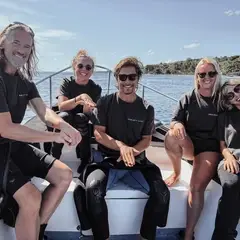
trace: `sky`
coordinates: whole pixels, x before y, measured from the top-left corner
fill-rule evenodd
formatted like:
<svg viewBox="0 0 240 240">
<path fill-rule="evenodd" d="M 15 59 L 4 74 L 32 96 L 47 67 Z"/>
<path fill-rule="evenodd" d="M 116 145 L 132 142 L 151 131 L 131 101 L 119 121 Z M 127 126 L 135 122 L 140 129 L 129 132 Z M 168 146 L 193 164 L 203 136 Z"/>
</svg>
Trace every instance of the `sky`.
<svg viewBox="0 0 240 240">
<path fill-rule="evenodd" d="M 21 21 L 31 26 L 35 32 L 39 62 L 38 69 L 42 71 L 57 71 L 70 65 L 73 58 L 80 49 L 86 49 L 95 60 L 96 64 L 112 69 L 122 58 L 129 56 L 136 56 L 145 64 L 157 64 L 161 62 L 171 62 L 188 58 L 194 58 L 236 55 L 240 54 L 240 0 L 234 0 L 67 0 L 0 0 L 0 28 L 4 28 L 8 24 L 14 21 Z"/>
</svg>

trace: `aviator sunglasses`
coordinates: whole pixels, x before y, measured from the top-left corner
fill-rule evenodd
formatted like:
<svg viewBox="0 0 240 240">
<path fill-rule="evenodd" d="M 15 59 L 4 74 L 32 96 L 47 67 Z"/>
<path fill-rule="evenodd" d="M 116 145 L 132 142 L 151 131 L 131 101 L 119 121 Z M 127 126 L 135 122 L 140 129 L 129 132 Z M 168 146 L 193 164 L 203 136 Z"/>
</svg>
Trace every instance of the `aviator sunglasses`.
<svg viewBox="0 0 240 240">
<path fill-rule="evenodd" d="M 77 65 L 78 68 L 81 69 L 85 67 L 86 70 L 88 71 L 92 70 L 92 66 L 88 64 L 85 66 L 84 65 L 80 63 L 80 64 Z"/>
<path fill-rule="evenodd" d="M 205 78 L 207 74 L 208 76 L 208 77 L 212 78 L 216 76 L 217 74 L 217 72 L 215 71 L 212 71 L 208 72 L 198 73 L 199 78 L 203 79 L 204 78 Z"/>
<path fill-rule="evenodd" d="M 137 78 L 137 74 L 119 74 L 118 77 L 120 81 L 127 81 L 125 80 L 129 79 L 129 81 L 135 81 Z"/>
<path fill-rule="evenodd" d="M 233 92 L 228 92 L 225 96 L 226 100 L 228 100 L 229 101 L 234 99 L 235 95 L 234 93 L 238 93 L 236 94 L 240 93 L 240 84 L 239 84 L 234 87 Z"/>
</svg>

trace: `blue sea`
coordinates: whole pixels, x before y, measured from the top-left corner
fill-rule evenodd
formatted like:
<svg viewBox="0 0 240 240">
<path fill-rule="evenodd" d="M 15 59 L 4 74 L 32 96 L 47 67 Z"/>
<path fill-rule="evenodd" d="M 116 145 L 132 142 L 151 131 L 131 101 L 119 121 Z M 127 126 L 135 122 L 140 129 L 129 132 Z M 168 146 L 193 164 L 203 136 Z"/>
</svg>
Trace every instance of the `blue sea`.
<svg viewBox="0 0 240 240">
<path fill-rule="evenodd" d="M 184 93 L 193 89 L 194 83 L 193 76 L 189 75 L 153 75 L 147 74 L 143 76 L 140 82 L 141 83 L 153 89 L 171 97 L 178 100 Z M 155 118 L 161 121 L 165 124 L 167 124 L 170 122 L 172 114 L 176 106 L 176 102 L 149 89 L 145 89 L 144 94 L 144 98 L 155 107 Z M 60 84 L 62 83 L 63 78 L 72 76 L 74 74 L 71 72 L 64 72 L 52 77 L 52 103 L 55 104 L 56 102 L 56 97 L 58 93 Z M 107 94 L 108 83 L 108 79 L 109 73 L 104 71 L 97 71 L 93 74 L 92 79 L 102 86 L 103 94 Z M 37 85 L 40 94 L 49 107 L 50 104 L 50 96 L 49 79 Z M 51 72 L 40 72 L 34 80 L 36 82 L 54 73 Z M 110 93 L 117 90 L 115 86 L 116 81 L 113 75 L 111 75 L 110 82 Z M 28 109 L 25 116 L 24 122 L 25 122 L 35 115 L 32 111 Z M 141 97 L 143 92 L 142 86 L 139 86 L 138 93 Z"/>
</svg>

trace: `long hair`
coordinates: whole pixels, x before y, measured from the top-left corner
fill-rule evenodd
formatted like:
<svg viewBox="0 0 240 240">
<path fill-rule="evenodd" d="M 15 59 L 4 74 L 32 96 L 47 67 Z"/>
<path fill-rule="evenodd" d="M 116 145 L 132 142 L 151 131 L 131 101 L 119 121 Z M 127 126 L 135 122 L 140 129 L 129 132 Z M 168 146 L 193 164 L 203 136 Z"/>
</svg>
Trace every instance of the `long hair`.
<svg viewBox="0 0 240 240">
<path fill-rule="evenodd" d="M 204 64 L 212 64 L 215 69 L 216 73 L 217 71 L 216 80 L 213 88 L 212 95 L 214 101 L 218 101 L 218 95 L 222 82 L 222 75 L 219 64 L 213 59 L 211 58 L 204 58 L 200 60 L 195 69 L 194 78 L 194 85 L 195 89 L 196 97 L 199 107 L 206 106 L 206 102 L 202 99 L 199 93 L 199 89 L 198 74 L 199 67 Z"/>
<path fill-rule="evenodd" d="M 27 32 L 32 36 L 33 42 L 31 52 L 27 61 L 21 68 L 17 69 L 17 71 L 20 76 L 25 78 L 31 81 L 36 73 L 38 59 L 36 53 L 35 44 L 34 33 L 32 29 L 28 26 L 22 23 L 17 22 L 7 26 L 0 34 L 0 63 L 1 67 L 5 68 L 6 62 L 6 60 L 4 52 L 4 42 L 10 35 L 13 32 L 17 30 L 23 30 Z"/>
<path fill-rule="evenodd" d="M 227 86 L 228 88 L 228 86 L 232 86 L 240 84 L 240 79 L 229 79 L 231 80 L 227 80 L 222 86 L 220 90 L 219 99 L 219 110 L 225 111 L 226 110 L 230 110 L 234 107 L 233 106 L 230 102 L 226 97 L 226 96 L 228 92 Z"/>
</svg>

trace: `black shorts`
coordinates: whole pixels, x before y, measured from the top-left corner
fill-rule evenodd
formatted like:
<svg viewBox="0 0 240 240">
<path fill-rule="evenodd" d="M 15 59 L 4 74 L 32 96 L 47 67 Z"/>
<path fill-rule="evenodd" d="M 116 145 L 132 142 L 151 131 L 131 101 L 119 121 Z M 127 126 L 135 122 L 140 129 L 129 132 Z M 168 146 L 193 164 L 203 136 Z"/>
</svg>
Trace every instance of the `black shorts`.
<svg viewBox="0 0 240 240">
<path fill-rule="evenodd" d="M 44 179 L 47 175 L 49 170 L 52 166 L 55 160 L 55 158 L 41 150 L 33 146 L 26 143 L 19 142 L 12 143 L 11 155 L 11 159 L 10 163 L 7 184 L 7 191 L 9 195 L 13 196 L 15 192 L 28 182 L 29 182 L 31 178 L 35 176 Z M 6 152 L 8 148 L 8 143 L 0 145 L 0 158 L 6 157 Z"/>
<path fill-rule="evenodd" d="M 220 153 L 220 145 L 219 141 L 212 139 L 202 140 L 204 139 L 197 139 L 191 138 L 192 141 L 194 146 L 194 156 L 196 156 L 201 153 L 204 152 L 215 152 Z"/>
</svg>

